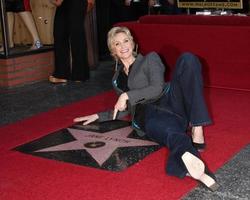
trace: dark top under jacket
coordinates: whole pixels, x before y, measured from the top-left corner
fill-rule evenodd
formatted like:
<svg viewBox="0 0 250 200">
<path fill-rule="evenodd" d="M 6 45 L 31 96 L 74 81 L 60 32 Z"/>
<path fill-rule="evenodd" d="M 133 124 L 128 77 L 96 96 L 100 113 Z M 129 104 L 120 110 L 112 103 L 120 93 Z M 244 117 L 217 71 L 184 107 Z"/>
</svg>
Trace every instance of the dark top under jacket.
<svg viewBox="0 0 250 200">
<path fill-rule="evenodd" d="M 168 83 L 166 87 L 166 84 L 164 80 L 164 75 L 165 67 L 157 53 L 152 52 L 143 57 L 140 53 L 133 64 L 133 65 L 130 69 L 129 76 L 124 77 L 123 73 L 123 65 L 119 65 L 112 79 L 112 83 L 117 95 L 121 95 L 124 91 L 125 88 L 126 92 L 129 98 L 128 101 L 128 109 L 122 112 L 118 112 L 117 118 L 120 119 L 131 113 L 132 119 L 132 126 L 140 136 L 145 134 L 143 130 L 140 126 L 143 126 L 143 120 L 144 114 L 142 113 L 144 109 L 139 105 L 143 105 L 157 101 L 164 93 L 164 89 L 170 85 Z M 98 113 L 99 121 L 103 121 L 112 120 L 113 115 L 113 111 L 109 110 L 102 112 Z"/>
<path fill-rule="evenodd" d="M 139 128 L 144 131 L 145 117 L 145 104 L 142 104 L 140 103 L 136 105 L 134 117 L 133 124 L 135 126 L 138 128 Z M 125 92 L 129 91 L 128 82 L 128 78 L 130 74 L 130 73 L 128 73 L 128 76 L 122 69 L 118 76 L 117 81 L 117 87 L 123 91 L 124 92 Z M 132 70 L 133 66 L 133 63 L 129 68 L 129 72 Z"/>
</svg>

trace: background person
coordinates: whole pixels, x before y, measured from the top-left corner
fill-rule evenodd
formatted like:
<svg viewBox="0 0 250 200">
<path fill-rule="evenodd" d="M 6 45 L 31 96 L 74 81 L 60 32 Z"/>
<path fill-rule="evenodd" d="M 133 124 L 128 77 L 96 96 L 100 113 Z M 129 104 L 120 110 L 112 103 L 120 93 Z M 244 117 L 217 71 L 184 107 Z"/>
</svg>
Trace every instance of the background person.
<svg viewBox="0 0 250 200">
<path fill-rule="evenodd" d="M 51 83 L 64 83 L 70 80 L 76 81 L 83 82 L 89 79 L 89 67 L 87 53 L 87 45 L 86 40 L 84 23 L 87 12 L 91 10 L 94 4 L 94 0 L 54 0 L 50 1 L 56 6 L 57 6 L 54 20 L 54 33 L 53 31 L 54 39 L 55 67 L 53 75 L 48 78 Z"/>
<path fill-rule="evenodd" d="M 151 12 L 149 13 L 154 14 L 167 14 L 172 15 L 185 13 L 185 10 L 181 8 L 178 8 L 177 4 L 177 0 L 148 0 L 148 2 Z M 160 5 L 160 7 L 159 8 L 155 7 L 154 9 L 154 5 L 158 2 Z"/>
<path fill-rule="evenodd" d="M 147 15 L 148 13 L 148 0 L 111 0 L 111 10 L 110 8 L 111 16 L 111 25 L 113 25 L 116 23 L 126 21 L 134 21 L 138 20 L 140 16 Z"/>
</svg>

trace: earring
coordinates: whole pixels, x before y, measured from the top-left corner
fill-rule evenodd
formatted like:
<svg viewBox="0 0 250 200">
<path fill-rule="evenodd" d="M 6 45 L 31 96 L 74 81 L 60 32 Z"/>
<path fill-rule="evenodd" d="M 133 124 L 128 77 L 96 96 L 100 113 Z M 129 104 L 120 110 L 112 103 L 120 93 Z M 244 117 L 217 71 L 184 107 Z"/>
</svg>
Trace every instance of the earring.
<svg viewBox="0 0 250 200">
<path fill-rule="evenodd" d="M 118 59 L 116 57 L 115 62 L 115 71 L 117 71 L 118 67 Z"/>
<path fill-rule="evenodd" d="M 134 56 L 136 57 L 138 54 L 138 44 L 135 44 L 134 48 L 133 55 Z"/>
<path fill-rule="evenodd" d="M 137 56 L 138 53 L 138 44 L 136 44 L 135 47 L 135 52 Z"/>
</svg>

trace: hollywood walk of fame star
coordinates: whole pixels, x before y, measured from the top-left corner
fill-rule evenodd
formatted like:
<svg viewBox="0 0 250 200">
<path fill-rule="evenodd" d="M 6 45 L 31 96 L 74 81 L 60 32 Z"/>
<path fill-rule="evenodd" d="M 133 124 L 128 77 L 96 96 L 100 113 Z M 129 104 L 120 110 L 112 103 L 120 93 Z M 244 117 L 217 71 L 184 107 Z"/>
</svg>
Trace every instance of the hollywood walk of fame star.
<svg viewBox="0 0 250 200">
<path fill-rule="evenodd" d="M 146 146 L 150 146 L 159 145 L 156 143 L 151 141 L 131 138 L 128 138 L 128 136 L 132 131 L 131 127 L 125 127 L 100 134 L 100 133 L 83 130 L 74 129 L 70 128 L 67 129 L 76 140 L 66 143 L 46 148 L 35 151 L 38 152 L 48 152 L 59 151 L 82 150 L 86 150 L 96 161 L 100 166 L 108 159 L 117 148 L 122 147 L 129 147 Z"/>
</svg>

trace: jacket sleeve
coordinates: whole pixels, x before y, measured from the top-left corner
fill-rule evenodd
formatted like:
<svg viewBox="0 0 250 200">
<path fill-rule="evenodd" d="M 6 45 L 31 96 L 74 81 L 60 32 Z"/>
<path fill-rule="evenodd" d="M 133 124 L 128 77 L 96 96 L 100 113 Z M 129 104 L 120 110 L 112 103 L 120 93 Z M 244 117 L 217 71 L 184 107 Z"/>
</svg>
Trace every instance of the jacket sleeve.
<svg viewBox="0 0 250 200">
<path fill-rule="evenodd" d="M 145 74 L 147 78 L 147 83 L 144 87 L 136 89 L 133 89 L 127 92 L 129 99 L 129 101 L 132 106 L 137 104 L 140 103 L 144 103 L 149 100 L 156 99 L 162 93 L 164 86 L 164 74 L 165 68 L 159 56 L 154 51 L 146 56 L 146 62 L 143 62 L 142 66 L 139 66 L 143 68 L 140 72 Z"/>
</svg>

